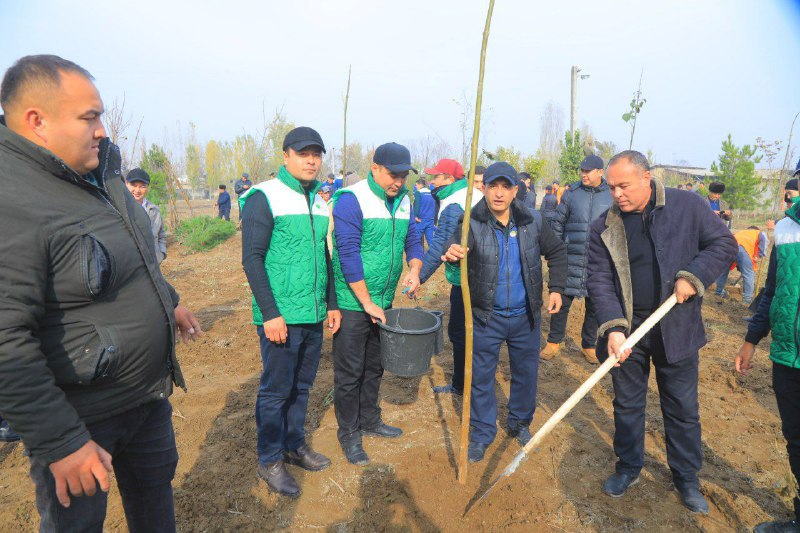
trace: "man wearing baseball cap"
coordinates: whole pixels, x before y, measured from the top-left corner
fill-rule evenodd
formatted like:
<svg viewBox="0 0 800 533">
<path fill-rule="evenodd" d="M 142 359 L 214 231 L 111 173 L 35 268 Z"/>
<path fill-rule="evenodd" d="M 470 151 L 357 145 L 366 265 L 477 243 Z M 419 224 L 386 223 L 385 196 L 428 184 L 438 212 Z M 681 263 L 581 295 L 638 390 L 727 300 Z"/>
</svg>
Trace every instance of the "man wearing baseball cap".
<svg viewBox="0 0 800 533">
<path fill-rule="evenodd" d="M 518 179 L 516 170 L 509 163 L 497 162 L 489 166 L 484 173 L 484 197 L 471 212 L 467 253 L 469 257 L 468 274 L 474 321 L 473 377 L 470 421 L 473 429 L 469 438 L 468 458 L 471 463 L 481 461 L 486 450 L 496 437 L 498 415 L 495 378 L 501 344 L 507 344 L 511 370 L 511 387 L 508 405 L 507 432 L 523 446 L 531 439 L 529 428 L 535 410 L 541 325 L 542 287 L 543 282 L 541 256 L 547 258 L 549 269 L 549 293 L 548 312 L 555 313 L 559 310 L 567 272 L 566 248 L 538 211 L 532 211 L 516 199 Z M 457 262 L 466 255 L 460 244 L 460 227 L 457 228 L 444 259 Z"/>
<path fill-rule="evenodd" d="M 563 195 L 562 202 L 548 220 L 556 235 L 566 244 L 569 264 L 566 289 L 563 297 L 561 310 L 551 317 L 547 345 L 541 353 L 542 359 L 549 360 L 557 355 L 565 335 L 570 306 L 575 298 L 584 299 L 585 311 L 581 335 L 581 347 L 584 358 L 591 364 L 598 364 L 595 349 L 598 325 L 595 317 L 593 302 L 589 299 L 586 284 L 589 228 L 591 223 L 612 205 L 612 199 L 608 185 L 603 178 L 604 166 L 603 160 L 598 155 L 589 155 L 581 162 L 580 171 L 581 181 L 570 186 L 569 193 Z"/>
<path fill-rule="evenodd" d="M 241 199 L 242 195 L 244 194 L 252 187 L 253 183 L 249 178 L 249 174 L 245 171 L 241 176 L 241 178 L 235 182 L 234 186 L 234 190 L 237 195 L 237 199 Z M 241 222 L 241 209 L 240 211 L 239 218 Z"/>
<path fill-rule="evenodd" d="M 434 187 L 433 196 L 438 205 L 438 219 L 437 226 L 424 259 L 420 279 L 423 284 L 429 279 L 442 263 L 441 258 L 456 229 L 460 218 L 465 211 L 468 182 L 465 178 L 463 169 L 460 163 L 452 159 L 442 159 L 434 167 L 425 169 Z M 465 320 L 463 299 L 460 284 L 460 272 L 458 266 L 447 263 L 445 267 L 446 280 L 451 284 L 450 297 L 450 310 L 448 326 L 448 336 L 453 347 L 453 373 L 450 384 L 434 387 L 434 392 L 445 393 L 463 394 L 465 338 Z M 482 191 L 475 189 L 471 201 L 473 208 L 483 197 Z"/>
<path fill-rule="evenodd" d="M 408 149 L 398 143 L 386 143 L 376 149 L 370 171 L 366 179 L 335 192 L 330 204 L 333 212 L 333 259 L 337 299 L 342 315 L 341 329 L 334 336 L 334 406 L 339 427 L 338 438 L 348 462 L 361 466 L 368 464 L 370 459 L 362 447 L 362 435 L 390 438 L 402 436 L 402 429 L 384 424 L 379 403 L 379 391 L 383 370 L 380 357 L 380 336 L 376 321 L 386 322 L 384 310 L 391 307 L 402 272 L 404 251 L 410 270 L 403 282 L 410 297 L 415 295 L 419 286 L 419 274 L 422 264 L 422 246 L 405 185 L 409 171 L 414 171 Z"/>
<path fill-rule="evenodd" d="M 265 181 L 245 191 L 239 199 L 242 216 L 242 262 L 252 293 L 253 320 L 259 337 L 263 367 L 256 405 L 256 422 L 258 437 L 258 476 L 265 480 L 270 490 L 289 497 L 298 497 L 301 489 L 286 467 L 287 463 L 312 471 L 324 470 L 332 463 L 329 459 L 311 448 L 306 441 L 304 427 L 310 389 L 315 379 L 320 358 L 325 320 L 332 333 L 337 333 L 341 319 L 333 289 L 331 263 L 326 243 L 329 221 L 328 205 L 315 195 L 320 186 L 316 178 L 320 169 L 325 148 L 319 133 L 308 127 L 298 127 L 287 133 L 283 145 L 283 163 L 275 179 Z"/>
<path fill-rule="evenodd" d="M 154 238 L 156 258 L 160 264 L 167 257 L 167 240 L 162 215 L 158 206 L 147 200 L 146 196 L 149 189 L 150 181 L 150 177 L 148 173 L 140 168 L 134 168 L 126 175 L 126 185 L 136 201 L 144 208 L 147 213 L 151 223 L 151 230 Z"/>
</svg>

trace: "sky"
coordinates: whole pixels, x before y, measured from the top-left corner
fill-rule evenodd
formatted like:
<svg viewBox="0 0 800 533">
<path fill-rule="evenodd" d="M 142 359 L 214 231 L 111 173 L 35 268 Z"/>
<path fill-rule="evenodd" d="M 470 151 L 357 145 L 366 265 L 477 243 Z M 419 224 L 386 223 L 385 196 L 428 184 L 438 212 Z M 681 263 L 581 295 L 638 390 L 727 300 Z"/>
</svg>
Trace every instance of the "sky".
<svg viewBox="0 0 800 533">
<path fill-rule="evenodd" d="M 74 61 L 91 72 L 106 104 L 125 98 L 126 109 L 149 142 L 171 142 L 193 122 L 198 140 L 230 140 L 240 133 L 256 133 L 263 124 L 263 108 L 268 118 L 279 108 L 296 124 L 317 128 L 330 149 L 342 146 L 343 101 L 349 65 L 352 69 L 347 140 L 373 146 L 390 141 L 405 143 L 429 136 L 449 142 L 457 158 L 461 149 L 460 98 L 475 101 L 481 40 L 489 0 L 373 0 L 215 1 L 151 0 L 83 1 L 0 0 L 0 68 L 3 72 L 20 56 L 49 52 Z M 595 138 L 627 149 L 631 127 L 621 119 L 642 76 L 643 107 L 636 129 L 633 149 L 653 152 L 657 163 L 709 166 L 729 133 L 737 145 L 754 143 L 756 138 L 787 140 L 793 116 L 800 111 L 800 0 L 559 1 L 496 0 L 487 50 L 480 145 L 486 148 L 511 145 L 529 154 L 538 149 L 542 111 L 550 100 L 563 109 L 565 126 L 569 126 L 571 65 L 578 65 L 589 78 L 579 81 L 577 123 L 590 128 Z"/>
</svg>

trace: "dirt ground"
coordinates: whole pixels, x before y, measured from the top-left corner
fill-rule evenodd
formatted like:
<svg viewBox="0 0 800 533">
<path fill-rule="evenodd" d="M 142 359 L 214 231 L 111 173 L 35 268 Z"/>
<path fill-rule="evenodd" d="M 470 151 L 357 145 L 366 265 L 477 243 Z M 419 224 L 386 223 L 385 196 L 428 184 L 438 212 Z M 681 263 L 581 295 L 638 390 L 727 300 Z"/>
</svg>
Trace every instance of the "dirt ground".
<svg viewBox="0 0 800 533">
<path fill-rule="evenodd" d="M 746 380 L 733 375 L 732 362 L 745 330 L 746 308 L 738 301 L 707 297 L 704 312 L 710 344 L 701 352 L 700 401 L 704 448 L 702 487 L 712 508 L 708 517 L 691 516 L 678 501 L 666 464 L 663 426 L 653 377 L 648 401 L 645 465 L 641 483 L 619 500 L 601 493 L 601 482 L 614 470 L 611 381 L 607 376 L 576 408 L 529 459 L 484 502 L 463 519 L 464 510 L 516 454 L 520 446 L 503 432 L 510 381 L 507 354 L 503 350 L 497 376 L 501 431 L 482 463 L 470 466 L 466 486 L 456 481 L 461 405 L 459 399 L 431 393 L 432 386 L 447 383 L 452 367 L 449 342 L 422 378 L 406 379 L 386 374 L 381 391 L 384 421 L 402 427 L 406 434 L 398 440 L 365 439 L 365 448 L 373 462 L 365 468 L 348 464 L 338 446 L 332 396 L 333 381 L 330 337 L 325 340 L 320 368 L 311 398 L 306 429 L 315 448 L 333 459 L 333 466 L 323 472 L 307 473 L 290 466 L 304 491 L 297 501 L 271 494 L 256 475 L 254 406 L 261 365 L 255 328 L 250 324 L 249 290 L 240 263 L 240 234 L 207 254 L 189 254 L 173 243 L 162 269 L 181 294 L 183 303 L 195 311 L 207 335 L 198 342 L 178 349 L 190 391 L 173 394 L 174 422 L 181 459 L 174 483 L 178 526 L 181 531 L 451 531 L 746 531 L 762 520 L 789 516 L 792 482 L 770 381 L 770 363 L 764 350 L 757 351 L 755 370 Z M 540 364 L 538 406 L 532 427 L 535 431 L 594 369 L 582 359 L 577 344 L 582 307 L 576 303 L 570 318 L 567 344 L 558 358 Z M 33 531 L 39 523 L 22 445 L 0 445 L 0 531 Z M 425 287 L 420 303 L 428 309 L 448 311 L 448 288 L 441 271 Z M 124 517 L 116 488 L 112 489 L 107 522 L 108 531 L 125 531 Z M 398 298 L 397 305 L 408 306 L 408 300 Z"/>
</svg>

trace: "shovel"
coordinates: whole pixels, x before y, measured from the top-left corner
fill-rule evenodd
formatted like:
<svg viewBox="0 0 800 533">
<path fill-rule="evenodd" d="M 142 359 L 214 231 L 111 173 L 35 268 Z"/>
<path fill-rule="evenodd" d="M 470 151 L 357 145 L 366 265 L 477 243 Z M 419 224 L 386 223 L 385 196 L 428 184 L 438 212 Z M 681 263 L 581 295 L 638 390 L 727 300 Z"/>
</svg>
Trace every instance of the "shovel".
<svg viewBox="0 0 800 533">
<path fill-rule="evenodd" d="M 603 377 L 619 362 L 616 356 L 609 354 L 608 359 L 599 367 L 593 373 L 558 409 L 544 424 L 531 439 L 517 454 L 511 462 L 472 506 L 467 507 L 464 516 L 474 507 L 484 500 L 492 490 L 501 480 L 513 474 L 527 456 L 530 451 L 539 446 L 544 439 L 553 429 L 595 385 Z M 673 294 L 625 340 L 620 349 L 623 352 L 632 347 L 664 317 L 677 302 L 676 296 Z"/>
</svg>

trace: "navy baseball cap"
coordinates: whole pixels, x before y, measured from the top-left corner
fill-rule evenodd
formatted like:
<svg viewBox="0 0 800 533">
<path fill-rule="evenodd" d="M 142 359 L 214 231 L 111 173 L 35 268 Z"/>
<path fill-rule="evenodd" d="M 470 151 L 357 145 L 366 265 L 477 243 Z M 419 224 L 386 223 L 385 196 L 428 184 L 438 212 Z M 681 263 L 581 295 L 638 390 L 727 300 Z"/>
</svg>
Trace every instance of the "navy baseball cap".
<svg viewBox="0 0 800 533">
<path fill-rule="evenodd" d="M 130 171 L 126 177 L 126 181 L 130 183 L 137 182 L 141 182 L 147 185 L 151 184 L 150 183 L 150 178 L 147 172 L 140 168 L 135 168 Z"/>
<path fill-rule="evenodd" d="M 495 162 L 485 169 L 483 176 L 484 185 L 488 185 L 493 181 L 499 178 L 505 178 L 509 180 L 513 186 L 518 183 L 516 170 L 509 163 L 503 162 Z"/>
<path fill-rule="evenodd" d="M 246 172 L 245 171 L 242 175 L 243 178 L 248 179 L 249 179 L 249 174 Z"/>
<path fill-rule="evenodd" d="M 297 151 L 313 146 L 320 148 L 323 153 L 326 153 L 323 141 L 319 133 L 315 130 L 309 127 L 298 127 L 288 132 L 284 139 L 283 146 L 284 153 L 290 148 Z"/>
<path fill-rule="evenodd" d="M 600 170 L 604 169 L 604 164 L 603 159 L 596 155 L 589 155 L 581 161 L 580 169 L 586 171 L 596 170 Z"/>
<path fill-rule="evenodd" d="M 412 171 L 418 174 L 417 170 L 411 166 L 411 158 L 409 150 L 404 146 L 394 142 L 390 142 L 379 146 L 375 151 L 373 158 L 373 163 L 386 167 L 391 173 L 396 173 L 408 171 Z"/>
<path fill-rule="evenodd" d="M 320 187 L 320 192 L 332 192 L 333 188 L 330 184 L 325 184 Z"/>
</svg>

